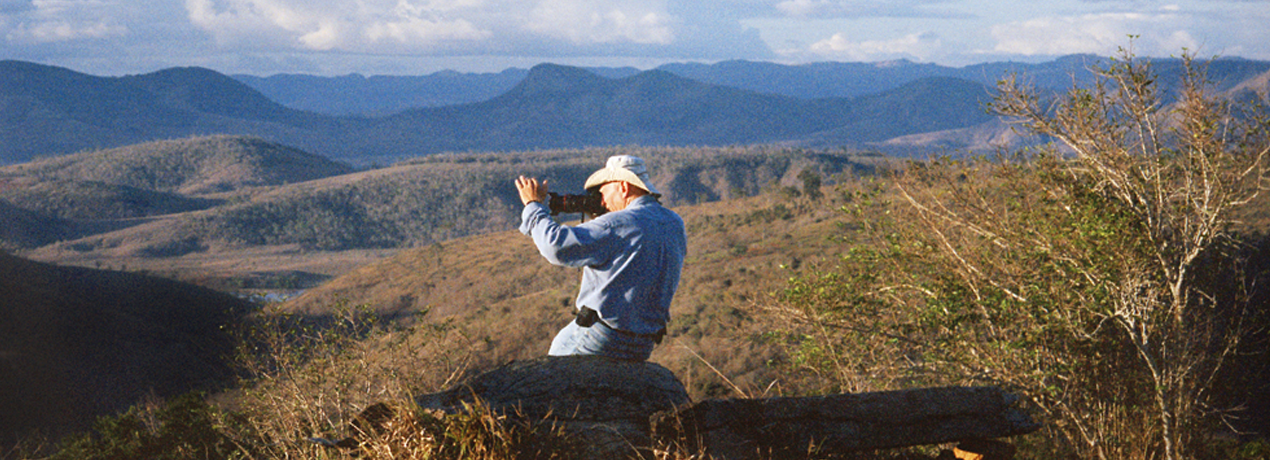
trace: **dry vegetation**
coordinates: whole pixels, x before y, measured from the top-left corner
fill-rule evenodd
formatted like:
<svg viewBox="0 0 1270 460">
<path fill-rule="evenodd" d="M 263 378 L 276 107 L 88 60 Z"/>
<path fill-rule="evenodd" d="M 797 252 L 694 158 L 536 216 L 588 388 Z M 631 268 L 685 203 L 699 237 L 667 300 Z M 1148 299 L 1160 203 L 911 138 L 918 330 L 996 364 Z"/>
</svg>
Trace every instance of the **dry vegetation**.
<svg viewBox="0 0 1270 460">
<path fill-rule="evenodd" d="M 265 289 L 292 290 L 314 284 L 290 282 L 298 276 L 317 281 L 343 273 L 356 264 L 400 248 L 425 246 L 463 236 L 513 229 L 518 219 L 517 200 L 511 180 L 524 173 L 550 179 L 554 191 L 578 194 L 577 186 L 609 154 L 632 151 L 648 158 L 669 206 L 752 196 L 765 188 L 799 185 L 797 174 L 808 169 L 825 176 L 871 170 L 880 157 L 847 152 L 810 151 L 769 147 L 737 147 L 733 148 L 603 149 L 548 151 L 517 154 L 471 154 L 430 156 L 393 166 L 286 185 L 250 186 L 208 195 L 182 195 L 81 180 L 65 171 L 86 169 L 80 163 L 66 161 L 14 166 L 0 171 L 0 198 L 23 205 L 13 211 L 29 215 L 8 231 L 16 236 L 5 242 L 32 259 L 84 266 L 145 270 L 224 289 Z M 54 220 L 49 213 L 78 217 L 60 224 L 67 228 L 54 238 L 31 239 L 23 230 L 26 222 Z M 37 178 L 47 175 L 66 177 L 51 195 Z M 104 194 L 126 198 L 126 204 L 100 205 Z M 197 145 L 231 142 L 233 139 L 188 140 Z M 136 150 L 166 152 L 164 144 Z M 99 155 L 84 155 L 82 161 L 92 163 Z M 179 212 L 189 205 L 207 209 Z M 93 193 L 72 193 L 77 190 L 97 190 Z M 268 159 L 271 150 L 259 154 Z"/>
<path fill-rule="evenodd" d="M 762 329 L 752 321 L 750 306 L 771 300 L 771 295 L 782 287 L 789 267 L 797 267 L 802 261 L 822 257 L 830 247 L 827 237 L 837 229 L 829 197 L 818 201 L 774 193 L 747 199 L 674 208 L 684 216 L 689 235 L 689 249 L 680 290 L 673 303 L 669 337 L 654 353 L 652 360 L 668 367 L 682 379 L 693 397 L 737 396 L 733 385 L 757 395 L 778 379 L 779 368 L 772 365 L 781 358 L 761 337 Z M 580 272 L 553 266 L 541 260 L 530 239 L 513 230 L 483 236 L 459 239 L 408 250 L 335 279 L 284 305 L 287 310 L 310 315 L 328 315 L 332 306 L 345 302 L 364 304 L 381 315 L 413 323 L 450 324 L 463 330 L 469 341 L 460 347 L 471 354 L 471 366 L 479 368 L 545 353 L 553 334 L 570 320 Z M 425 373 L 439 373 L 444 369 L 418 369 Z M 724 381 L 715 369 L 731 381 Z"/>
<path fill-rule="evenodd" d="M 948 384 L 996 384 L 1021 393 L 1047 429 L 1021 440 L 1026 458 L 1266 458 L 1270 444 L 1227 437 L 1239 404 L 1266 407 L 1268 278 L 1265 203 L 1268 119 L 1256 112 L 1250 118 L 1206 94 L 1201 72 L 1191 73 L 1174 105 L 1161 104 L 1148 68 L 1126 55 L 1103 71 L 1104 85 L 1076 90 L 1047 107 L 1027 89 L 1005 81 L 995 109 L 1066 145 L 992 159 L 916 162 L 873 177 L 861 156 L 761 148 L 709 149 L 634 149 L 651 162 L 655 180 L 688 225 L 689 254 L 666 340 L 651 357 L 678 375 L 694 398 L 877 390 Z M 384 402 L 395 411 L 388 428 L 359 445 L 367 458 L 555 458 L 568 455 L 570 441 L 545 423 L 519 421 L 476 407 L 469 415 L 440 417 L 410 409 L 411 395 L 441 390 L 463 376 L 510 360 L 543 354 L 554 332 L 570 320 L 579 273 L 542 262 L 528 238 L 510 230 L 517 208 L 509 180 L 519 173 L 549 178 L 553 184 L 576 183 L 615 148 L 505 155 L 448 155 L 266 191 L 232 205 L 181 217 L 229 247 L 266 244 L 338 259 L 350 245 L 402 248 L 244 321 L 238 357 L 244 379 L 235 391 L 217 396 L 212 406 L 200 396 L 137 409 L 102 422 L 96 435 L 73 439 L 61 455 L 158 449 L 176 457 L 331 458 L 333 450 L 301 439 L 356 435 L 363 410 Z M 703 458 L 664 446 L 661 458 Z M 198 260 L 198 250 L 174 259 Z"/>
<path fill-rule="evenodd" d="M 876 185 L 854 188 L 849 212 L 860 238 L 843 257 L 803 273 L 786 289 L 778 314 L 788 319 L 797 359 L 822 372 L 831 391 L 850 391 L 918 385 L 988 383 L 1010 387 L 1029 397 L 1049 434 L 1030 448 L 1037 455 L 1095 458 L 1228 458 L 1220 440 L 1235 419 L 1261 416 L 1239 408 L 1263 400 L 1267 386 L 1248 376 L 1266 373 L 1266 227 L 1250 228 L 1238 208 L 1264 202 L 1270 141 L 1265 113 L 1246 113 L 1208 95 L 1200 67 L 1193 68 L 1166 106 L 1147 64 L 1125 55 L 1100 72 L 1100 85 L 1073 91 L 1049 104 L 1012 80 L 1003 81 L 995 109 L 1060 142 L 1066 150 L 1048 148 L 999 159 L 947 160 L 913 164 Z"/>
</svg>

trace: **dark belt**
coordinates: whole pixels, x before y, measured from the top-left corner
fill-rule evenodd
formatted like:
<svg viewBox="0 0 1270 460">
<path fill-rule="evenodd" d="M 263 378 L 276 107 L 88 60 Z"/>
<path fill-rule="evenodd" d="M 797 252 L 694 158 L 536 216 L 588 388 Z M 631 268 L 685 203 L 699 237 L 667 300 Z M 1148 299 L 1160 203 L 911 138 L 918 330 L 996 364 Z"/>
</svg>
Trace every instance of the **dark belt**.
<svg viewBox="0 0 1270 460">
<path fill-rule="evenodd" d="M 665 332 L 664 328 L 653 334 L 639 334 L 615 328 L 600 319 L 597 311 L 584 306 L 576 313 L 575 322 L 581 327 L 590 327 L 595 324 L 599 324 L 621 335 L 655 341 L 659 345 L 664 338 Z"/>
</svg>

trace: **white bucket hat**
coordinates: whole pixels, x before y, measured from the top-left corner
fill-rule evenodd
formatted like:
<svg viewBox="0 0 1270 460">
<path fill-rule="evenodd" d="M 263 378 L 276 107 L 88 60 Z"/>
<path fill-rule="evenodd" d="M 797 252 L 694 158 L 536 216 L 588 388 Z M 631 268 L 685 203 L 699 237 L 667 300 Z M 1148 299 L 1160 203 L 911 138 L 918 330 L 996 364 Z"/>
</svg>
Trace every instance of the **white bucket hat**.
<svg viewBox="0 0 1270 460">
<path fill-rule="evenodd" d="M 630 155 L 616 155 L 608 158 L 605 167 L 595 172 L 586 180 L 584 187 L 587 191 L 611 181 L 623 181 L 634 185 L 654 195 L 660 195 L 659 191 L 651 184 L 645 163 L 641 158 Z"/>
</svg>

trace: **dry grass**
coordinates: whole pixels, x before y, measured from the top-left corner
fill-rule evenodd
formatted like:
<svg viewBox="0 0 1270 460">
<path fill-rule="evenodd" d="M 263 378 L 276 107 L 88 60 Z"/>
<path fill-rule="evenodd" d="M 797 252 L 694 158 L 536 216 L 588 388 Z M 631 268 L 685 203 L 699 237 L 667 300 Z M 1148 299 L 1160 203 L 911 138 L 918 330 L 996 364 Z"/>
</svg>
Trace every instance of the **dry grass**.
<svg viewBox="0 0 1270 460">
<path fill-rule="evenodd" d="M 684 382 L 692 397 L 738 396 L 737 387 L 752 395 L 789 387 L 790 382 L 780 382 L 782 370 L 772 365 L 781 359 L 776 346 L 760 339 L 764 329 L 751 315 L 755 304 L 772 301 L 771 294 L 782 287 L 791 268 L 826 255 L 833 244 L 826 238 L 839 230 L 829 202 L 816 203 L 769 194 L 757 198 L 674 208 L 684 216 L 689 232 L 689 251 L 680 287 L 671 309 L 672 318 L 668 338 L 654 352 L 651 360 L 669 368 Z M 469 341 L 461 346 L 471 351 L 475 368 L 484 368 L 512 360 L 543 355 L 556 331 L 570 320 L 580 274 L 575 270 L 551 266 L 540 258 L 530 239 L 513 231 L 453 240 L 423 248 L 409 249 L 381 261 L 364 266 L 308 292 L 284 306 L 289 311 L 318 315 L 342 300 L 365 304 L 382 316 L 431 324 L 449 322 L 465 330 Z"/>
<path fill-rule="evenodd" d="M 446 388 L 467 371 L 471 352 L 461 347 L 464 334 L 455 326 L 431 324 L 400 328 L 400 323 L 382 320 L 363 307 L 334 306 L 330 316 L 318 317 L 298 315 L 275 309 L 260 313 L 242 332 L 245 343 L 239 354 L 247 379 L 241 392 L 221 397 L 230 410 L 216 412 L 243 458 L 327 459 L 349 457 L 376 459 L 575 459 L 583 448 L 580 440 L 551 418 L 531 419 L 517 413 L 498 413 L 478 400 L 458 413 L 448 414 L 421 409 L 412 401 L 415 393 Z M 700 454 L 685 455 L 678 446 L 668 445 L 653 449 L 659 459 L 707 459 Z"/>
</svg>

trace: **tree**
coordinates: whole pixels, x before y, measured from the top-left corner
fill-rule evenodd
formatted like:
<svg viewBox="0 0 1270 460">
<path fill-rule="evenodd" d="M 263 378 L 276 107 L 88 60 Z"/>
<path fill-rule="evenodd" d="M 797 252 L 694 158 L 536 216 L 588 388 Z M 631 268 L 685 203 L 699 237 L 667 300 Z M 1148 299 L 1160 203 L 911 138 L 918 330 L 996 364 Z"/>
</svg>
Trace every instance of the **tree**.
<svg viewBox="0 0 1270 460">
<path fill-rule="evenodd" d="M 1166 101 L 1148 64 L 1125 51 L 1105 67 L 1094 69 L 1098 81 L 1043 104 L 1041 95 L 1011 77 L 1002 81 L 992 109 L 1058 144 L 991 160 L 945 160 L 911 164 L 895 172 L 886 184 L 854 190 L 855 246 L 839 260 L 793 279 L 780 310 L 806 332 L 795 357 L 846 387 L 979 382 L 1005 385 L 1026 394 L 1068 444 L 1064 448 L 1088 457 L 1187 458 L 1198 444 L 1217 376 L 1244 338 L 1250 309 L 1230 213 L 1256 196 L 1266 181 L 1267 119 L 1208 95 L 1203 69 L 1184 55 L 1185 72 L 1175 99 Z"/>
<path fill-rule="evenodd" d="M 820 189 L 822 182 L 819 173 L 810 168 L 806 168 L 799 173 L 797 177 L 803 182 L 803 194 L 813 200 L 819 200 L 823 195 Z"/>
</svg>

